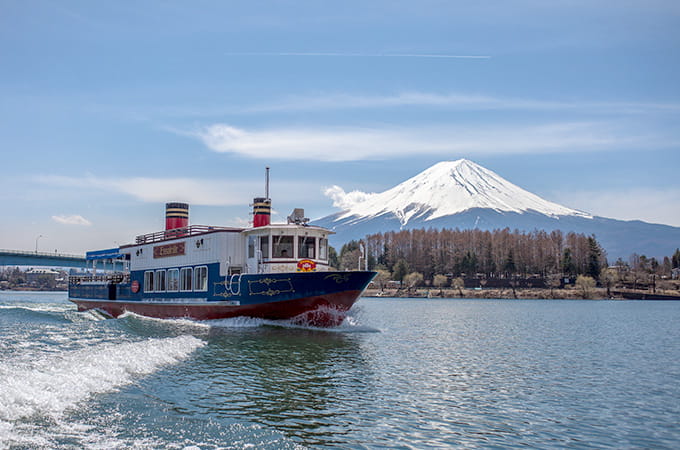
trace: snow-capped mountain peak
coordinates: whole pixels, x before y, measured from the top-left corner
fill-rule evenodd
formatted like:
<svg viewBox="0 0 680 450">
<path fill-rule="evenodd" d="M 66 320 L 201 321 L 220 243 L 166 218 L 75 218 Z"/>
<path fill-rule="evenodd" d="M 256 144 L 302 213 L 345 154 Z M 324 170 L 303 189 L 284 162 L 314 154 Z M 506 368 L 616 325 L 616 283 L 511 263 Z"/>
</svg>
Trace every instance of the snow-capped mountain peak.
<svg viewBox="0 0 680 450">
<path fill-rule="evenodd" d="M 359 221 L 388 214 L 396 216 L 403 225 L 416 218 L 426 221 L 460 213 L 475 208 L 491 209 L 498 212 L 512 212 L 516 213 L 535 212 L 552 217 L 566 216 L 593 217 L 588 214 L 547 201 L 509 182 L 493 172 L 469 160 L 461 159 L 454 161 L 446 161 L 438 163 L 417 175 L 390 189 L 381 193 L 362 195 L 362 201 L 348 204 L 343 212 L 337 216 L 336 221 L 351 218 Z"/>
</svg>

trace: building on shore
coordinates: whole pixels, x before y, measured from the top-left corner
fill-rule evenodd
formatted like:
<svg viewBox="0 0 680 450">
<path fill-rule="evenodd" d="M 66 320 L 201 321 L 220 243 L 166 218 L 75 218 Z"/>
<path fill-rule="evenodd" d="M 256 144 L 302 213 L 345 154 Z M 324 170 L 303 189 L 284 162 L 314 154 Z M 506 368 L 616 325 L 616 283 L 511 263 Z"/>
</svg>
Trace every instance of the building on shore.
<svg viewBox="0 0 680 450">
<path fill-rule="evenodd" d="M 29 285 L 44 283 L 45 282 L 52 283 L 56 282 L 57 278 L 61 273 L 53 269 L 45 268 L 31 268 L 25 272 L 26 276 L 26 280 Z"/>
</svg>

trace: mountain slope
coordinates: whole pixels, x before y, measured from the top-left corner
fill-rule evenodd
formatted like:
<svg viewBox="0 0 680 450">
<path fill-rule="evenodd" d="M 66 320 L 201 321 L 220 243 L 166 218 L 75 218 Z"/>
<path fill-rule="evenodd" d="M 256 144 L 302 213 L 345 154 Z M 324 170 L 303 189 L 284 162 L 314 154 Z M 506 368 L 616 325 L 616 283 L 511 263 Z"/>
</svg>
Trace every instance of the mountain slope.
<svg viewBox="0 0 680 450">
<path fill-rule="evenodd" d="M 352 239 L 360 239 L 369 234 L 393 230 L 427 228 L 476 229 L 489 230 L 506 228 L 530 231 L 537 229 L 571 231 L 595 236 L 607 252 L 611 262 L 619 257 L 626 259 L 634 252 L 660 258 L 671 254 L 680 244 L 680 228 L 637 221 L 623 221 L 594 216 L 547 201 L 514 185 L 493 172 L 467 160 L 439 163 L 393 188 L 378 194 L 371 194 L 364 201 L 349 205 L 342 211 L 314 221 L 315 225 L 323 226 L 338 233 L 331 238 L 331 244 L 337 247 Z"/>
<path fill-rule="evenodd" d="M 489 209 L 500 212 L 512 212 L 521 213 L 533 211 L 552 217 L 571 215 L 591 218 L 588 214 L 547 201 L 509 182 L 493 172 L 465 159 L 454 161 L 440 162 L 412 178 L 384 192 L 372 195 L 365 201 L 354 205 L 339 216 L 338 220 L 350 219 L 365 220 L 384 215 L 395 215 L 403 226 L 413 220 L 422 219 L 427 221 L 460 213 L 475 208 Z"/>
</svg>

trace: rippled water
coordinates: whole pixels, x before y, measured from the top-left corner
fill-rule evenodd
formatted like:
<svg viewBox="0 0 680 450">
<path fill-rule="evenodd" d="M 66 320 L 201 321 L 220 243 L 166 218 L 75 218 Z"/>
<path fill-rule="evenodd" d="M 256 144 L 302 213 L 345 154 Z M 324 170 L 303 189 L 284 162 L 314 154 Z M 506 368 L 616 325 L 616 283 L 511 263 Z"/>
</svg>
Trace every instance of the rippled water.
<svg viewBox="0 0 680 450">
<path fill-rule="evenodd" d="M 198 323 L 185 320 L 164 321 L 132 315 L 108 321 L 92 313 L 78 313 L 62 293 L 0 293 L 0 448 L 269 448 L 340 447 L 344 448 L 547 447 L 679 448 L 680 444 L 680 302 L 361 299 L 344 325 L 332 331 L 298 327 L 285 323 L 242 318 Z"/>
</svg>

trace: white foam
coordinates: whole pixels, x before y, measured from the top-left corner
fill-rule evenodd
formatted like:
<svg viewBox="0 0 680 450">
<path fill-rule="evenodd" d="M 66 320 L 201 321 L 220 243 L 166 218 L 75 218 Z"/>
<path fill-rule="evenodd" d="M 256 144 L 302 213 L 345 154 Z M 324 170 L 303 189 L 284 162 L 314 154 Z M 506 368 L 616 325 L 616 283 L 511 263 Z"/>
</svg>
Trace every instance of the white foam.
<svg viewBox="0 0 680 450">
<path fill-rule="evenodd" d="M 267 320 L 263 319 L 244 316 L 230 318 L 201 321 L 202 323 L 210 327 L 227 328 L 255 328 L 276 323 L 276 321 Z"/>
<path fill-rule="evenodd" d="M 192 327 L 197 329 L 224 328 L 257 328 L 265 326 L 269 326 L 296 329 L 301 329 L 318 330 L 336 332 L 380 332 L 377 329 L 360 325 L 355 317 L 347 316 L 343 322 L 338 326 L 334 327 L 320 327 L 309 324 L 299 318 L 275 320 L 266 319 L 243 316 L 221 319 L 205 320 L 201 321 L 183 318 L 171 319 L 164 318 L 164 319 L 149 317 L 129 312 L 127 312 L 118 317 L 121 319 L 126 318 L 137 320 L 154 322 L 159 324 L 184 327 Z M 324 312 L 332 313 L 343 314 L 331 309 L 323 309 Z"/>
<path fill-rule="evenodd" d="M 120 319 L 129 319 L 152 322 L 163 325 L 178 326 L 182 328 L 189 328 L 206 329 L 210 327 L 203 322 L 187 318 L 158 318 L 146 316 L 127 311 L 118 317 Z"/>
<path fill-rule="evenodd" d="M 172 338 L 152 339 L 137 342 L 98 344 L 79 350 L 48 355 L 39 360 L 23 366 L 13 368 L 5 367 L 5 375 L 0 381 L 0 421 L 14 421 L 18 419 L 35 415 L 43 415 L 55 418 L 60 417 L 65 411 L 95 394 L 112 391 L 122 386 L 133 382 L 138 377 L 150 374 L 165 365 L 176 363 L 206 343 L 192 336 L 181 336 Z"/>
<path fill-rule="evenodd" d="M 6 305 L 0 305 L 0 309 L 21 309 L 29 311 L 38 312 L 57 312 L 59 313 L 67 311 L 74 310 L 74 305 L 48 303 L 50 304 L 30 303 L 16 303 L 18 304 Z"/>
</svg>

